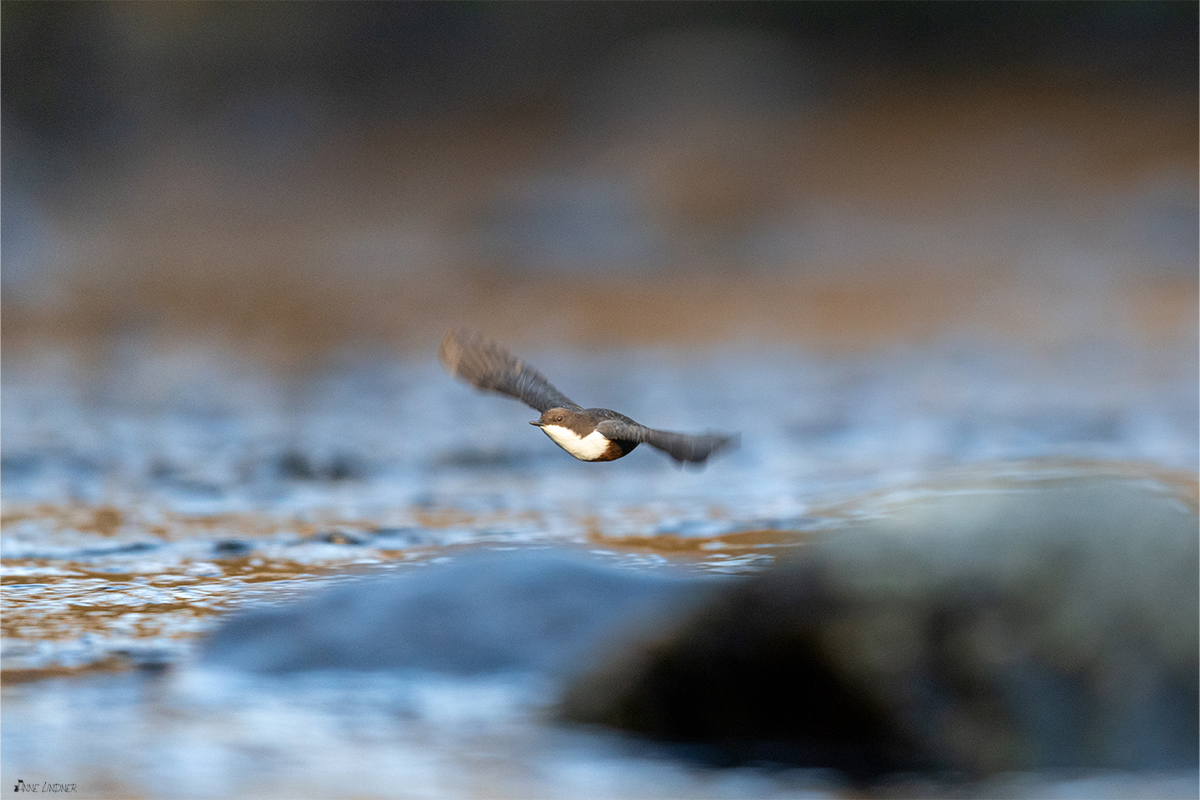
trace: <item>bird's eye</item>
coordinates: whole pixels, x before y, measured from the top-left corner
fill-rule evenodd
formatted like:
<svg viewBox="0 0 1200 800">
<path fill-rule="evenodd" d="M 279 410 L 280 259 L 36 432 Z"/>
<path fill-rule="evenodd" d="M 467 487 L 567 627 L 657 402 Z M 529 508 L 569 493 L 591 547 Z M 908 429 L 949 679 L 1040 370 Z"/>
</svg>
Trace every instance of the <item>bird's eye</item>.
<svg viewBox="0 0 1200 800">
<path fill-rule="evenodd" d="M 563 421 L 563 414 L 562 416 L 561 414 L 556 416 L 556 421 L 559 422 Z"/>
</svg>

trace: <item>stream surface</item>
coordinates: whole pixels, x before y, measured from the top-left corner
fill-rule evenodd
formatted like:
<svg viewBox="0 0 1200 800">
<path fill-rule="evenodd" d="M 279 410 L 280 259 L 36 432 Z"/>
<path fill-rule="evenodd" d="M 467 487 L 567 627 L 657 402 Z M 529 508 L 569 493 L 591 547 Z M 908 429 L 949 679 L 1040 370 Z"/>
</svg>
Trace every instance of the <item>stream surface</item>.
<svg viewBox="0 0 1200 800">
<path fill-rule="evenodd" d="M 1192 639 L 1190 559 L 1176 557 L 1195 517 L 1200 452 L 1194 19 L 1167 3 L 1008 15 L 890 11 L 844 30 L 829 10 L 677 8 L 626 20 L 618 8 L 550 18 L 519 6 L 368 6 L 333 21 L 319 5 L 133 11 L 122 4 L 9 5 L 4 40 L 19 67 L 5 106 L 0 437 L 0 788 L 97 798 L 582 798 L 1197 797 Z M 948 736 L 983 745 L 1003 740 L 986 714 L 943 714 L 915 675 L 957 675 L 955 710 L 989 711 L 1023 663 L 1018 720 L 1051 755 L 1092 730 L 1080 708 L 1108 707 L 1108 761 L 1014 760 L 936 761 L 980 774 L 890 774 L 858 784 L 841 772 L 769 761 L 703 762 L 694 750 L 564 720 L 575 698 L 620 697 L 631 640 L 711 587 L 733 598 L 819 554 L 919 508 L 997 508 L 1028 582 L 970 580 L 961 597 L 932 586 L 933 605 L 897 612 L 884 592 L 905 570 L 890 557 L 825 594 L 884 612 L 862 616 L 840 673 L 890 674 Z M 537 412 L 451 379 L 435 360 L 443 332 L 459 324 L 504 342 L 585 407 L 608 407 L 655 429 L 738 432 L 741 447 L 692 470 L 645 445 L 615 463 L 579 463 L 528 424 Z M 826 722 L 797 763 L 829 765 L 843 715 L 796 712 L 829 699 L 771 649 L 756 663 L 735 646 L 717 652 L 764 669 L 722 672 L 701 657 L 692 695 L 665 680 L 682 718 L 740 720 L 719 697 L 753 696 L 775 721 Z M 896 533 L 925 563 L 1005 566 L 955 510 L 959 548 Z M 843 621 L 818 603 L 783 603 L 802 635 Z M 1006 764 L 1101 763 L 1128 769 L 994 774 Z M 1055 482 L 1092 491 L 1029 504 L 1025 487 Z M 924 661 L 896 645 L 936 633 L 943 658 Z M 735 645 L 769 616 L 757 601 L 733 623 Z M 668 639 L 686 649 L 720 626 L 680 625 Z M 948 32 L 996 30 L 993 46 L 962 48 Z M 949 41 L 929 74 L 905 53 Z M 1145 534 L 1146 507 L 1166 518 L 1157 540 Z M 1062 628 L 1021 626 L 1035 607 Z M 853 744 L 886 727 L 868 714 Z M 434 102 L 458 81 L 462 98 Z"/>
<path fill-rule="evenodd" d="M 859 791 L 836 772 L 751 765 L 724 769 L 695 764 L 631 737 L 553 723 L 554 689 L 536 675 L 302 673 L 285 676 L 244 675 L 197 665 L 198 642 L 230 611 L 263 604 L 280 604 L 361 575 L 422 570 L 475 549 L 569 548 L 633 573 L 737 576 L 760 570 L 788 550 L 911 496 L 952 490 L 945 477 L 979 472 L 1012 478 L 1113 472 L 1194 494 L 1199 451 L 1195 344 L 1144 346 L 1129 343 L 1026 345 L 947 337 L 931 346 L 838 357 L 795 349 L 536 351 L 523 354 L 584 405 L 611 406 L 646 424 L 675 430 L 738 430 L 742 446 L 700 470 L 680 469 L 648 446 L 611 465 L 575 462 L 526 422 L 536 415 L 512 400 L 482 395 L 447 377 L 433 360 L 373 352 L 340 358 L 302 376 L 270 373 L 201 345 L 154 348 L 132 339 L 96 363 L 48 346 L 5 358 L 3 366 L 3 781 L 76 784 L 79 797 L 843 797 Z M 870 790 L 875 796 L 1196 796 L 1196 774 L 1003 775 L 983 782 L 898 778 Z"/>
</svg>

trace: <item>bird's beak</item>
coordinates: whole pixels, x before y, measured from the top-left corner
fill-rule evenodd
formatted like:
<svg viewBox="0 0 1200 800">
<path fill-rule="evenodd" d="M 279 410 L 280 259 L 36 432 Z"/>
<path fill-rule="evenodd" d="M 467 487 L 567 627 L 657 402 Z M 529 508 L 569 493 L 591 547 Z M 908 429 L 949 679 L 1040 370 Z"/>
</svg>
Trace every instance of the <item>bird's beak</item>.
<svg viewBox="0 0 1200 800">
<path fill-rule="evenodd" d="M 532 421 L 528 424 L 534 425 L 532 426 L 542 427 L 542 422 L 539 420 L 534 420 L 536 421 Z"/>
</svg>

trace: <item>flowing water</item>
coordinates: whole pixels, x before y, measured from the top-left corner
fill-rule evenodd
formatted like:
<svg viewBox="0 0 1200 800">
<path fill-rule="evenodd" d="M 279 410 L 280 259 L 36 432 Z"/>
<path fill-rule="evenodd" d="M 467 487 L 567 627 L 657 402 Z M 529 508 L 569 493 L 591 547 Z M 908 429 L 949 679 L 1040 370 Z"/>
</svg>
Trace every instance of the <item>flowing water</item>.
<svg viewBox="0 0 1200 800">
<path fill-rule="evenodd" d="M 199 638 L 237 607 L 286 601 L 362 573 L 416 571 L 474 548 L 560 547 L 587 550 L 618 568 L 644 572 L 742 574 L 760 569 L 786 551 L 914 492 L 949 491 L 938 480 L 982 469 L 1012 478 L 1107 471 L 1179 486 L 1191 494 L 1199 458 L 1195 345 L 1005 343 L 947 336 L 931 346 L 852 355 L 744 346 L 688 353 L 663 349 L 539 350 L 525 354 L 570 395 L 586 404 L 614 407 L 648 424 L 683 430 L 739 430 L 742 446 L 701 470 L 680 469 L 648 446 L 610 465 L 575 462 L 526 422 L 535 414 L 514 401 L 479 394 L 445 376 L 433 358 L 375 352 L 347 355 L 302 375 L 263 370 L 211 347 L 157 349 L 131 340 L 95 363 L 54 348 L 29 351 L 3 364 L 3 768 L 5 784 L 76 784 L 79 796 L 242 797 L 687 797 L 840 796 L 857 791 L 833 771 L 702 767 L 616 734 L 552 724 L 553 689 L 527 674 L 477 677 L 317 674 L 270 678 L 219 672 L 193 663 Z M 884 795 L 1042 794 L 1195 794 L 1195 775 L 1007 776 L 972 785 L 899 780 L 873 789 Z"/>
<path fill-rule="evenodd" d="M 1197 796 L 1196 773 L 900 776 L 865 788 L 832 771 L 756 764 L 719 768 L 617 733 L 555 722 L 561 687 L 544 674 L 243 674 L 202 663 L 205 636 L 241 608 L 278 605 L 374 574 L 404 580 L 477 549 L 573 549 L 629 574 L 737 580 L 820 537 L 920 496 L 954 492 L 966 481 L 998 483 L 1097 473 L 1122 475 L 1195 505 L 1200 439 L 1196 328 L 1196 130 L 1194 92 L 1088 91 L 990 81 L 970 71 L 946 84 L 872 73 L 765 115 L 746 109 L 745 58 L 725 55 L 728 86 L 705 67 L 695 109 L 677 97 L 668 47 L 666 60 L 632 61 L 600 82 L 564 108 L 410 119 L 339 120 L 350 100 L 339 97 L 310 134 L 289 140 L 291 95 L 253 96 L 164 125 L 109 164 L 60 164 L 16 134 L 5 140 L 1 585 L 2 590 L 0 785 L 90 797 L 580 797 Z M 444 374 L 433 355 L 446 326 L 464 322 L 508 343 L 582 405 L 612 408 L 654 428 L 738 431 L 742 445 L 701 469 L 680 469 L 648 446 L 606 465 L 575 462 L 528 423 L 536 414 L 512 400 L 479 394 Z M 192 50 L 151 44 L 140 24 L 127 38 L 155 55 Z"/>
</svg>

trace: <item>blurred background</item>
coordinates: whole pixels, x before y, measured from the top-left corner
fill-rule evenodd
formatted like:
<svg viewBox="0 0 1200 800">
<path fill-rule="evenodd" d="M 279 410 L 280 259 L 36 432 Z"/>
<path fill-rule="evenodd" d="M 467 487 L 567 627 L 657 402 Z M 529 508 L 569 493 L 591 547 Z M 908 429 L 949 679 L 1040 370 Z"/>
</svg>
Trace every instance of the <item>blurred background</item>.
<svg viewBox="0 0 1200 800">
<path fill-rule="evenodd" d="M 325 683 L 194 683 L 189 658 L 232 609 L 289 599 L 371 570 L 399 577 L 478 548 L 586 549 L 618 570 L 741 574 L 763 569 L 789 549 L 919 495 L 954 496 L 965 480 L 1002 490 L 1026 480 L 1114 475 L 1195 506 L 1200 450 L 1198 319 L 1198 7 L 1195 2 L 945 3 L 368 3 L 0 2 L 2 431 L 3 784 L 77 781 L 80 795 L 120 797 L 563 797 L 862 796 L 862 788 L 796 772 L 698 771 L 587 736 L 561 746 L 545 724 L 546 687 L 495 690 L 450 680 L 364 686 L 334 672 Z M 612 465 L 575 462 L 528 425 L 530 409 L 470 391 L 438 367 L 436 349 L 446 327 L 461 323 L 507 343 L 580 403 L 614 408 L 654 428 L 740 431 L 742 446 L 699 470 L 677 470 L 648 446 Z M 1000 796 L 1193 796 L 1190 771 L 1173 789 L 1106 778 L 1064 792 L 1038 784 Z M 305 614 L 306 623 L 345 635 L 339 618 Z M 1148 583 L 1130 596 L 1159 597 L 1165 583 L 1136 570 Z M 1036 721 L 1060 701 L 1032 693 Z M 938 795 L 923 778 L 908 796 Z"/>
<path fill-rule="evenodd" d="M 104 357 L 113 342 L 202 341 L 282 367 L 310 366 L 334 350 L 431 350 L 447 324 L 464 322 L 519 345 L 690 347 L 728 341 L 858 351 L 962 331 L 1044 343 L 1112 336 L 1156 342 L 1195 338 L 1197 238 L 1197 6 L 1193 3 L 370 3 L 23 3 L 3 4 L 3 333 L 6 356 L 51 342 Z"/>
</svg>

